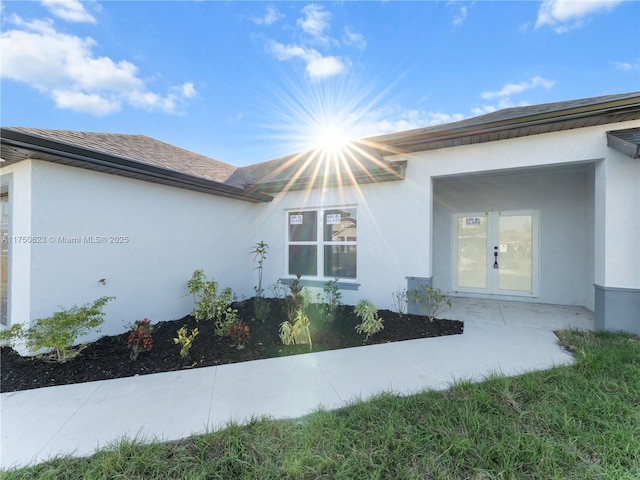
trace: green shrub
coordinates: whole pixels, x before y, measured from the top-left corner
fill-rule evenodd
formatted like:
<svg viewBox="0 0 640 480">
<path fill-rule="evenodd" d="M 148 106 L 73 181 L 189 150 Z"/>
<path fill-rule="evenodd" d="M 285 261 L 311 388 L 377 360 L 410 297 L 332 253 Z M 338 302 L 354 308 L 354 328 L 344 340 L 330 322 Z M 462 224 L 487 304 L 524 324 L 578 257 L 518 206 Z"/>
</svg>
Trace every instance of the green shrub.
<svg viewBox="0 0 640 480">
<path fill-rule="evenodd" d="M 264 297 L 260 296 L 256 296 L 254 299 L 254 315 L 257 320 L 264 321 L 269 316 L 270 310 L 270 305 L 268 301 Z"/>
<path fill-rule="evenodd" d="M 308 318 L 302 310 L 298 310 L 294 319 L 293 322 L 289 321 L 282 322 L 280 326 L 280 331 L 279 335 L 283 344 L 285 345 L 304 344 L 308 344 L 312 350 L 312 342 L 310 332 L 310 323 Z"/>
<path fill-rule="evenodd" d="M 439 289 L 421 285 L 407 292 L 408 297 L 421 307 L 430 321 L 433 321 L 446 304 L 450 309 L 452 304 L 448 296 Z"/>
<path fill-rule="evenodd" d="M 193 296 L 195 305 L 192 314 L 197 321 L 215 319 L 217 325 L 229 325 L 235 322 L 237 311 L 230 306 L 235 297 L 231 288 L 227 287 L 218 294 L 219 284 L 213 280 L 207 280 L 203 270 L 196 270 L 187 284 L 189 291 Z M 223 332 L 226 332 L 227 328 L 223 328 Z M 226 333 L 221 334 L 223 337 Z"/>
<path fill-rule="evenodd" d="M 78 355 L 84 346 L 74 347 L 78 338 L 86 334 L 91 330 L 99 331 L 98 327 L 104 322 L 104 314 L 103 309 L 107 303 L 115 298 L 105 296 L 82 306 L 74 306 L 67 310 L 63 309 L 54 313 L 52 317 L 36 320 L 32 326 L 26 329 L 19 324 L 15 324 L 3 332 L 0 341 L 9 343 L 13 345 L 20 339 L 24 339 L 27 348 L 32 352 L 43 350 L 47 351 L 41 355 L 60 363 L 65 362 Z"/>
<path fill-rule="evenodd" d="M 327 317 L 328 317 L 332 320 L 336 319 L 342 306 L 342 295 L 338 287 L 338 277 L 325 283 L 323 289 L 323 302 Z"/>
<path fill-rule="evenodd" d="M 179 344 L 181 346 L 180 355 L 182 357 L 188 356 L 190 348 L 192 347 L 194 339 L 199 333 L 199 329 L 194 328 L 190 334 L 188 334 L 187 326 L 182 326 L 177 332 L 177 337 L 173 339 L 175 344 Z"/>
<path fill-rule="evenodd" d="M 360 334 L 366 334 L 366 338 L 378 332 L 384 328 L 382 320 L 378 316 L 378 311 L 375 305 L 370 301 L 362 298 L 353 309 L 357 316 L 361 319 L 361 323 L 356 326 L 356 331 Z"/>
</svg>

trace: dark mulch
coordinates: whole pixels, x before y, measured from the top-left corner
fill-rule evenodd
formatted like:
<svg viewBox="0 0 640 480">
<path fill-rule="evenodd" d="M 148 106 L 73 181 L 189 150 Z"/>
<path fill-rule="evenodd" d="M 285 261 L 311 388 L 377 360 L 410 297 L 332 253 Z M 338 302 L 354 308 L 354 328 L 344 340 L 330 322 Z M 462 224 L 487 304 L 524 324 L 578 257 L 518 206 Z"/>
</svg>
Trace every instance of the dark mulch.
<svg viewBox="0 0 640 480">
<path fill-rule="evenodd" d="M 309 353 L 309 345 L 283 346 L 278 335 L 279 324 L 286 319 L 283 300 L 271 299 L 271 318 L 263 322 L 253 320 L 253 304 L 251 299 L 234 305 L 239 311 L 239 317 L 245 320 L 251 331 L 251 338 L 244 350 L 236 350 L 228 337 L 221 337 L 214 335 L 214 321 L 197 322 L 189 315 L 180 320 L 161 322 L 154 326 L 152 351 L 141 353 L 136 361 L 130 360 L 130 351 L 127 345 L 127 334 L 104 337 L 89 345 L 75 358 L 65 363 L 59 364 L 32 357 L 23 357 L 8 347 L 1 347 L 0 370 L 1 377 L 0 392 L 8 392 L 60 385 L 211 366 L 304 353 Z M 378 314 L 384 321 L 384 330 L 366 339 L 355 331 L 355 326 L 361 321 L 354 315 L 352 306 L 343 306 L 337 320 L 331 321 L 311 317 L 311 332 L 314 352 L 366 345 L 378 344 L 413 339 L 459 334 L 463 333 L 463 323 L 455 320 L 435 320 L 431 322 L 425 317 L 414 315 L 404 315 L 401 319 L 396 312 L 381 309 Z M 188 358 L 179 357 L 180 347 L 173 342 L 177 329 L 186 324 L 190 333 L 193 328 L 198 328 L 200 333 L 195 339 Z"/>
</svg>

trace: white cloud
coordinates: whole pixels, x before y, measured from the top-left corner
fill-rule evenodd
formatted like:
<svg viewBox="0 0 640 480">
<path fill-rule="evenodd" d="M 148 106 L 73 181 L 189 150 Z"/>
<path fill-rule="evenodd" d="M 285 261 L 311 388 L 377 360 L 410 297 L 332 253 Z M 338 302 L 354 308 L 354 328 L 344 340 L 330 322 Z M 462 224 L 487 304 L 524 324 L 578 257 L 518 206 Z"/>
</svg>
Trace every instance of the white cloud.
<svg viewBox="0 0 640 480">
<path fill-rule="evenodd" d="M 361 118 L 359 118 L 357 124 L 358 134 L 355 138 L 362 138 L 422 128 L 458 121 L 468 117 L 462 114 L 448 114 L 440 112 L 426 111 L 414 109 L 404 109 L 398 106 L 377 109 L 368 112 Z"/>
<path fill-rule="evenodd" d="M 640 63 L 618 62 L 612 62 L 617 69 L 624 71 L 640 71 Z"/>
<path fill-rule="evenodd" d="M 284 18 L 284 15 L 277 11 L 277 9 L 272 5 L 267 5 L 265 15 L 262 17 L 256 18 L 252 18 L 253 22 L 259 25 L 271 25 L 279 20 L 279 19 Z"/>
<path fill-rule="evenodd" d="M 324 56 L 316 50 L 298 45 L 284 45 L 272 40 L 268 44 L 269 50 L 281 61 L 297 58 L 303 60 L 306 64 L 305 70 L 310 78 L 315 79 L 321 79 L 336 75 L 345 72 L 348 66 L 348 61 L 339 58 L 334 56 Z"/>
<path fill-rule="evenodd" d="M 361 33 L 351 31 L 347 25 L 344 30 L 343 42 L 347 45 L 356 47 L 362 49 L 366 47 L 367 43 L 364 37 Z"/>
<path fill-rule="evenodd" d="M 545 0 L 540 7 L 536 24 L 536 28 L 547 26 L 553 27 L 556 33 L 565 33 L 581 26 L 588 20 L 590 16 L 597 13 L 606 12 L 611 10 L 624 0 Z"/>
<path fill-rule="evenodd" d="M 181 89 L 182 91 L 182 95 L 186 98 L 193 98 L 197 96 L 197 92 L 194 87 L 193 83 L 189 82 L 187 82 L 182 85 Z"/>
<path fill-rule="evenodd" d="M 87 11 L 82 3 L 78 0 L 42 0 L 41 4 L 49 10 L 54 15 L 64 20 L 72 22 L 77 22 L 96 23 L 96 19 Z"/>
<path fill-rule="evenodd" d="M 332 14 L 323 7 L 316 4 L 309 4 L 302 9 L 304 17 L 297 20 L 298 26 L 305 32 L 315 38 L 322 41 L 327 41 L 324 32 L 329 29 Z"/>
<path fill-rule="evenodd" d="M 81 92 L 77 92 L 60 90 L 53 90 L 51 94 L 57 107 L 83 113 L 90 112 L 97 116 L 104 116 L 118 112 L 121 108 L 121 103 L 117 100 L 104 98 L 97 94 L 86 94 Z"/>
<path fill-rule="evenodd" d="M 468 15 L 468 11 L 466 6 L 462 6 L 454 17 L 453 22 L 452 22 L 454 26 L 460 26 L 466 19 Z"/>
<path fill-rule="evenodd" d="M 535 76 L 529 80 L 518 83 L 506 83 L 500 90 L 493 92 L 483 92 L 480 96 L 484 99 L 489 99 L 509 97 L 532 89 L 541 87 L 548 90 L 556 83 L 539 76 Z"/>
<path fill-rule="evenodd" d="M 139 76 L 137 66 L 125 60 L 115 61 L 108 57 L 95 55 L 93 51 L 97 44 L 90 36 L 84 38 L 56 31 L 51 20 L 25 21 L 15 14 L 7 20 L 17 28 L 4 31 L 0 39 L 1 58 L 0 69 L 2 77 L 25 83 L 50 96 L 57 107 L 100 116 L 111 114 L 120 110 L 123 103 L 139 108 L 163 111 L 167 113 L 178 113 L 186 100 L 197 95 L 193 84 L 188 82 L 178 87 L 173 87 L 172 92 L 162 95 L 148 91 L 146 84 Z"/>
</svg>

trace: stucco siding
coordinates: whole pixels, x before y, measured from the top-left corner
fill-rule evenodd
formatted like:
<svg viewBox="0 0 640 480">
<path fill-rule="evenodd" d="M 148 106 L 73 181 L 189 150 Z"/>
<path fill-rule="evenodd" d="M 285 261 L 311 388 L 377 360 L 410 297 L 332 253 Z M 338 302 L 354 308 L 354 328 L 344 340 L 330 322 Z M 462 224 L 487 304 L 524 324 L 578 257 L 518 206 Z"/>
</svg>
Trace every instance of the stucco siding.
<svg viewBox="0 0 640 480">
<path fill-rule="evenodd" d="M 279 195 L 269 204 L 259 206 L 260 212 L 256 218 L 256 230 L 262 232 L 264 239 L 272 247 L 265 265 L 265 282 L 270 284 L 287 275 L 286 267 L 287 241 L 287 211 L 305 208 L 321 208 L 339 206 L 356 206 L 358 219 L 357 272 L 355 283 L 359 284 L 358 290 L 342 290 L 343 302 L 354 305 L 360 298 L 367 298 L 375 302 L 379 308 L 392 308 L 392 291 L 406 286 L 406 275 L 426 276 L 429 271 L 430 244 L 429 240 L 430 206 L 429 188 L 412 180 L 411 173 L 408 169 L 406 181 L 308 191 L 298 191 Z M 314 295 L 321 289 L 311 289 Z"/>
<path fill-rule="evenodd" d="M 125 324 L 147 317 L 154 321 L 177 319 L 190 312 L 193 299 L 187 295 L 186 283 L 195 269 L 200 268 L 224 286 L 230 286 L 241 295 L 248 294 L 248 280 L 251 273 L 250 240 L 246 234 L 253 217 L 251 204 L 96 172 L 42 162 L 33 162 L 31 218 L 33 235 L 41 235 L 51 239 L 45 244 L 33 245 L 31 259 L 31 319 L 48 316 L 60 305 L 66 307 L 87 302 L 104 295 L 118 297 L 104 309 L 108 315 L 102 334 L 121 332 Z M 100 237 L 100 243 L 90 243 Z"/>
</svg>

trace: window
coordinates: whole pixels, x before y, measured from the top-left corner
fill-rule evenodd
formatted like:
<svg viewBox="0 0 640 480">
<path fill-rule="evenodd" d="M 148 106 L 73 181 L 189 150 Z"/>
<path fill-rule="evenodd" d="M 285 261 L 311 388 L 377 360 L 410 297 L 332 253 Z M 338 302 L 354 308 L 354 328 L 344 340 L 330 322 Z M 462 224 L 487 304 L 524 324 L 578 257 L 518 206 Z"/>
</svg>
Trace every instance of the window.
<svg viewBox="0 0 640 480">
<path fill-rule="evenodd" d="M 297 275 L 330 278 L 340 278 L 355 279 L 357 270 L 357 213 L 355 207 L 294 211 L 287 212 L 288 226 L 288 275 Z"/>
</svg>

